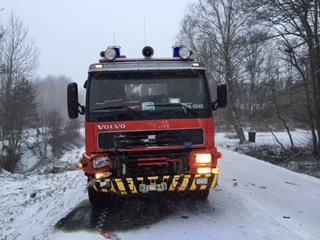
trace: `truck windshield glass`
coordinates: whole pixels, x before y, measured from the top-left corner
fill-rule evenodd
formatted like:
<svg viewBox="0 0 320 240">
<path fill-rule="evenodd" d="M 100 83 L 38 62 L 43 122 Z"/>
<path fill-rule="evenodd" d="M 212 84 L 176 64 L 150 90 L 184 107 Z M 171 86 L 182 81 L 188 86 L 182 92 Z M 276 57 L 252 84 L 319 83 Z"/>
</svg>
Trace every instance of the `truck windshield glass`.
<svg viewBox="0 0 320 240">
<path fill-rule="evenodd" d="M 92 77 L 90 82 L 89 107 L 89 112 L 104 111 L 125 111 L 129 108 L 136 111 L 143 112 L 162 111 L 175 109 L 176 110 L 202 110 L 208 107 L 205 101 L 206 97 L 204 85 L 204 78 L 200 73 L 188 72 L 179 73 L 175 72 L 156 73 L 148 72 L 140 73 L 116 73 L 100 74 Z"/>
</svg>

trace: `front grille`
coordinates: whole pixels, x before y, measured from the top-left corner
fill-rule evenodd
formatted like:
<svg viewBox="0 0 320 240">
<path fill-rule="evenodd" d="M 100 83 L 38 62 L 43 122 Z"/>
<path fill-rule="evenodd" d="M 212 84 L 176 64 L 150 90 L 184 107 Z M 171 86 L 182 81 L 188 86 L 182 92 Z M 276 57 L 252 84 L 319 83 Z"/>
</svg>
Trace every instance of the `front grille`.
<svg viewBox="0 0 320 240">
<path fill-rule="evenodd" d="M 190 147 L 193 145 L 200 145 L 204 143 L 203 130 L 201 129 L 185 129 L 181 130 L 171 130 L 149 131 L 125 132 L 119 132 L 99 133 L 98 138 L 98 145 L 100 149 L 129 149 L 135 147 L 146 147 L 179 146 L 186 146 Z"/>
<path fill-rule="evenodd" d="M 114 161 L 112 162 L 113 168 L 113 175 L 119 177 L 123 177 L 121 169 L 124 163 L 126 167 L 126 172 L 125 176 L 129 177 L 140 176 L 149 176 L 170 174 L 171 175 L 185 173 L 189 173 L 189 166 L 188 161 L 190 150 L 180 150 L 178 151 L 158 151 L 144 152 L 134 153 L 128 152 L 121 154 L 118 158 L 114 158 Z"/>
</svg>

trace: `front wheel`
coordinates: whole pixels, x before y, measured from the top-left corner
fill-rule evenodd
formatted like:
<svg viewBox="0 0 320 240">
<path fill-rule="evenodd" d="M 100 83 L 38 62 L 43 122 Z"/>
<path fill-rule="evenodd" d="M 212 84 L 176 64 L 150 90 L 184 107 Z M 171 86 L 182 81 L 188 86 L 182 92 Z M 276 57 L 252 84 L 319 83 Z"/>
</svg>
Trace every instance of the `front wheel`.
<svg viewBox="0 0 320 240">
<path fill-rule="evenodd" d="M 101 207 L 105 202 L 107 198 L 108 193 L 104 193 L 96 191 L 93 187 L 88 187 L 88 197 L 90 202 L 93 207 Z"/>
</svg>

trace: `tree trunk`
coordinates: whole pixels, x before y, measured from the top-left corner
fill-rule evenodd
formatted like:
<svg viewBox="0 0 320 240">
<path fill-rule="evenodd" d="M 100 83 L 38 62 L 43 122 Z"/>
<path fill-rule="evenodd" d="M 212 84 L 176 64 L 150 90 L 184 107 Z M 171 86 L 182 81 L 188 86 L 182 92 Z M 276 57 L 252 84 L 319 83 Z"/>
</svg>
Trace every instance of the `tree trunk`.
<svg viewBox="0 0 320 240">
<path fill-rule="evenodd" d="M 231 119 L 231 122 L 233 126 L 238 138 L 239 138 L 240 144 L 242 144 L 246 142 L 246 140 L 244 132 L 240 122 L 239 114 L 236 108 L 234 101 L 233 93 L 231 91 L 229 94 L 229 105 L 228 109 L 229 115 Z"/>
</svg>

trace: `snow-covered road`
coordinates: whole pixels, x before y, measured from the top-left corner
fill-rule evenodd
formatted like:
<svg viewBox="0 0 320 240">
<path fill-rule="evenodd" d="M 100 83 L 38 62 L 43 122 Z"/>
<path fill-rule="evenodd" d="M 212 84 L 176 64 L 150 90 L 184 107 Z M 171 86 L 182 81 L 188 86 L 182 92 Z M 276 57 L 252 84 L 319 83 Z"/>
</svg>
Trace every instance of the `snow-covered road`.
<svg viewBox="0 0 320 240">
<path fill-rule="evenodd" d="M 145 239 L 251 239 L 288 239 L 292 240 L 299 239 L 316 240 L 320 239 L 320 179 L 296 173 L 241 154 L 224 149 L 224 158 L 219 162 L 222 172 L 218 188 L 210 193 L 209 199 L 206 203 L 195 202 L 192 208 L 182 208 L 152 224 L 124 231 L 117 231 L 104 237 L 94 227 L 91 231 L 78 229 L 70 232 L 64 232 L 53 228 L 54 224 L 81 204 L 88 206 L 84 190 L 85 182 L 81 172 L 76 171 L 49 176 L 46 184 L 41 177 L 35 178 L 16 180 L 1 178 L 0 195 L 0 215 L 2 222 L 0 233 L 0 239 L 46 239 Z M 29 192 L 33 192 L 38 188 L 42 188 L 36 196 L 30 200 Z M 54 181 L 54 190 L 48 186 Z M 40 192 L 50 193 L 47 197 Z M 72 189 L 64 189 L 71 184 Z"/>
</svg>

